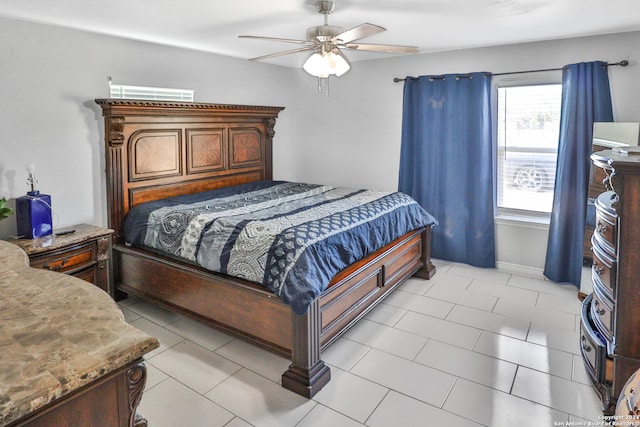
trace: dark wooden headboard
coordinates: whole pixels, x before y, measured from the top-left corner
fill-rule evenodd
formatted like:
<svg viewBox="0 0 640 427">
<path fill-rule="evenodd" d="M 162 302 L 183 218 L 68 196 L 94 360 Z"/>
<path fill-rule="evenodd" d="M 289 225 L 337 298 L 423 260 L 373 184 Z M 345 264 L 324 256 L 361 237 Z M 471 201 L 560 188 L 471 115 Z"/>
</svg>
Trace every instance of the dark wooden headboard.
<svg viewBox="0 0 640 427">
<path fill-rule="evenodd" d="M 272 143 L 276 119 L 283 107 L 279 107 L 145 101 L 114 99 L 95 99 L 96 103 L 101 106 L 105 120 L 106 177 L 109 218 L 109 227 L 115 230 L 114 243 L 121 243 L 120 229 L 124 217 L 130 208 L 140 203 L 173 196 L 198 192 L 265 179 L 272 179 Z"/>
</svg>

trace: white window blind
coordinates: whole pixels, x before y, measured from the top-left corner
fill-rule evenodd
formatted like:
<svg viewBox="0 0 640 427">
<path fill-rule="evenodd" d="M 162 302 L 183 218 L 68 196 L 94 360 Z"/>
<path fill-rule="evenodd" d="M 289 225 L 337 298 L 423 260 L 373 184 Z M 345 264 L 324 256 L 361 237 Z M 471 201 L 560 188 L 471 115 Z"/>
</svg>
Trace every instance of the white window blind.
<svg viewBox="0 0 640 427">
<path fill-rule="evenodd" d="M 562 85 L 558 84 L 545 85 L 514 86 L 498 88 L 497 164 L 498 170 L 497 192 L 499 213 L 517 213 L 535 216 L 550 213 L 552 208 L 559 133 Z"/>
<path fill-rule="evenodd" d="M 184 102 L 194 102 L 194 90 L 166 88 L 114 84 L 110 83 L 110 97 L 120 99 L 152 100 Z"/>
</svg>

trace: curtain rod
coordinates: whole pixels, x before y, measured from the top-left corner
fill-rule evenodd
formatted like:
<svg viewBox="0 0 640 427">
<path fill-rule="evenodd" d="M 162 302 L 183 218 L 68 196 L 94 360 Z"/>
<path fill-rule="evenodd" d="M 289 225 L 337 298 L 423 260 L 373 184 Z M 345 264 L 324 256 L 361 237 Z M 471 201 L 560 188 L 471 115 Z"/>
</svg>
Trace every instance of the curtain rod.
<svg viewBox="0 0 640 427">
<path fill-rule="evenodd" d="M 538 72 L 561 71 L 564 67 L 562 68 L 556 68 L 542 69 L 521 71 L 509 72 L 491 74 L 492 76 L 496 76 L 509 75 L 529 73 Z M 625 67 L 629 65 L 629 60 L 622 60 L 614 63 L 607 63 L 607 66 L 620 66 Z M 396 83 L 406 80 L 406 78 L 397 78 L 397 77 L 392 80 Z M 415 78 L 414 76 L 409 78 Z"/>
</svg>

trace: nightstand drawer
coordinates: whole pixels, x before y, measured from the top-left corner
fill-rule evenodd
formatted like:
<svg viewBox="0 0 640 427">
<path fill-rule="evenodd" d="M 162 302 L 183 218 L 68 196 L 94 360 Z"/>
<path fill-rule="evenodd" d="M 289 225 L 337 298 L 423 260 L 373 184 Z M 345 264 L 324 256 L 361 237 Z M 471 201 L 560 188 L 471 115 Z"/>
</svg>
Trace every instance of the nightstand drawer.
<svg viewBox="0 0 640 427">
<path fill-rule="evenodd" d="M 8 241 L 22 248 L 28 254 L 31 267 L 72 275 L 98 286 L 113 297 L 113 288 L 110 276 L 110 263 L 111 241 L 113 230 L 85 224 L 79 224 L 69 227 L 56 229 L 54 234 L 36 239 L 17 239 Z"/>
<path fill-rule="evenodd" d="M 42 256 L 34 257 L 30 263 L 32 267 L 65 273 L 71 271 L 85 268 L 94 264 L 96 259 L 95 245 L 91 244 L 87 244 L 69 248 Z"/>
<path fill-rule="evenodd" d="M 96 273 L 96 269 L 94 268 L 89 267 L 73 273 L 69 273 L 73 276 L 81 279 L 87 282 L 92 283 L 98 283 L 97 280 Z"/>
</svg>

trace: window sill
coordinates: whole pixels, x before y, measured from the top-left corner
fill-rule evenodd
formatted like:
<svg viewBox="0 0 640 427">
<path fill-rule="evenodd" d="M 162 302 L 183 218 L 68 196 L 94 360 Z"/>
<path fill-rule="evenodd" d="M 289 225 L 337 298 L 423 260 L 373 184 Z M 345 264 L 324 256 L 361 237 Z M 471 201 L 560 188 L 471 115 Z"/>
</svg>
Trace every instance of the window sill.
<svg viewBox="0 0 640 427">
<path fill-rule="evenodd" d="M 550 219 L 549 217 L 544 217 L 532 215 L 520 214 L 502 213 L 495 216 L 494 220 L 495 224 L 502 225 L 514 225 L 518 226 L 548 230 Z"/>
</svg>

